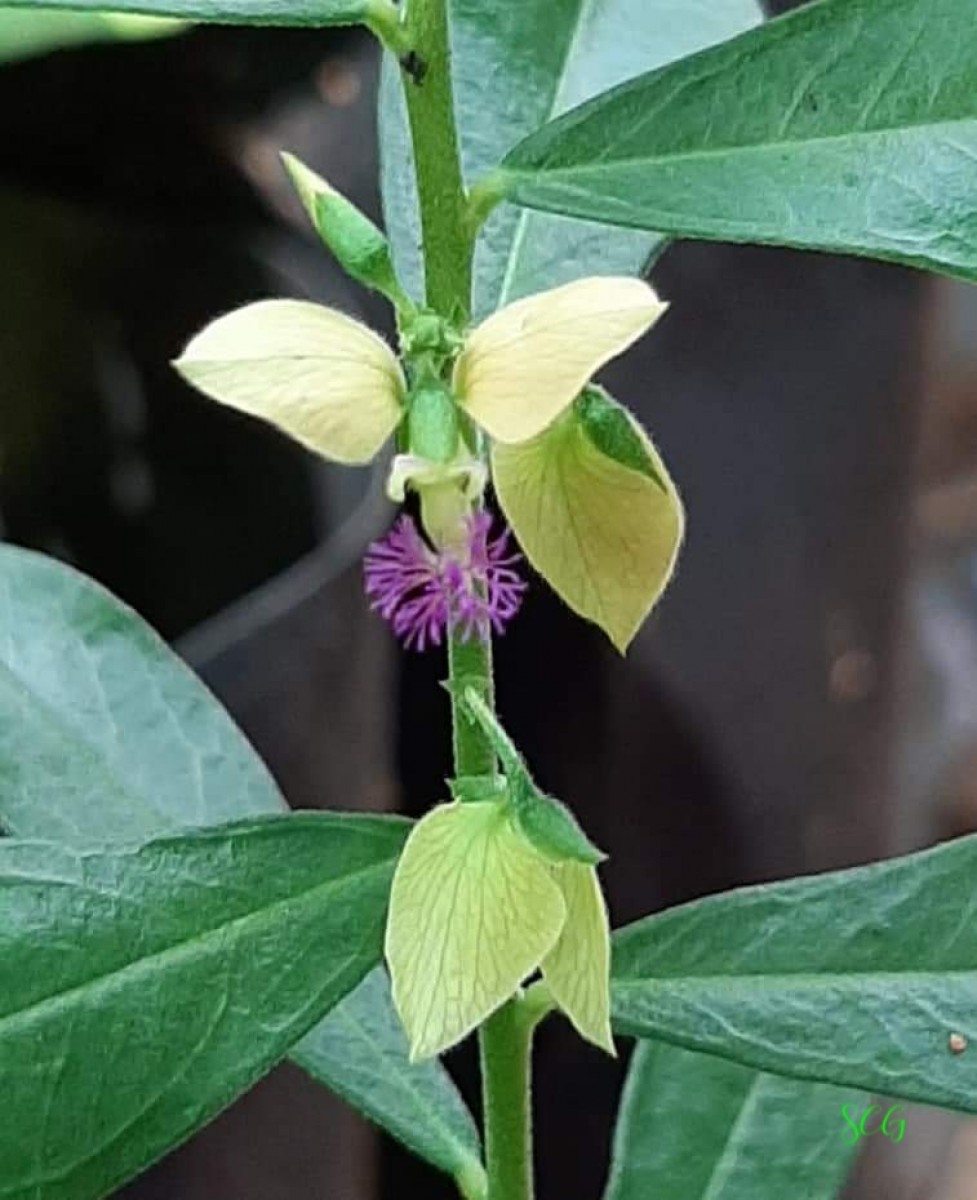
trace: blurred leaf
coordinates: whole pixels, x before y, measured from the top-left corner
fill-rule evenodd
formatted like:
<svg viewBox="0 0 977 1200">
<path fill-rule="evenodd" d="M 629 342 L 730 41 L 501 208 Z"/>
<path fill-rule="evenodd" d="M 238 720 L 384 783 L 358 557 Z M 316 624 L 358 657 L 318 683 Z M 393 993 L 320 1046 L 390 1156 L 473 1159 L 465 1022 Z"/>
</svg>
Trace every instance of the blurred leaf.
<svg viewBox="0 0 977 1200">
<path fill-rule="evenodd" d="M 373 5 L 372 0 L 115 0 L 107 9 L 105 0 L 7 0 L 4 9 L 23 10 L 32 14 L 55 9 L 60 18 L 71 12 L 93 16 L 110 24 L 118 23 L 120 13 L 148 17 L 176 18 L 185 22 L 210 23 L 230 25 L 295 26 L 319 27 L 363 23 L 369 18 Z"/>
<path fill-rule="evenodd" d="M 53 840 L 74 849 L 135 840 L 188 827 L 216 824 L 244 815 L 282 812 L 285 806 L 275 784 L 255 752 L 204 686 L 137 615 L 91 580 L 58 562 L 11 546 L 0 546 L 0 824 L 17 836 Z M 440 1065 L 410 1066 L 403 1041 L 389 1031 L 397 1019 L 389 1002 L 364 986 L 304 1039 L 301 1058 L 306 1069 L 326 1086 L 355 1102 L 362 1073 L 337 1039 L 334 1018 L 342 1029 L 357 1021 L 366 1038 L 383 1042 L 387 1088 L 371 1092 L 369 1116 L 408 1144 L 443 1170 L 479 1169 L 479 1140 L 449 1077 Z M 411 1120 L 405 1120 L 403 1094 L 422 1089 L 424 1099 Z"/>
<path fill-rule="evenodd" d="M 841 1115 L 842 1103 L 867 1104 L 865 1098 L 829 1085 L 804 1083 L 762 1074 L 729 1061 L 657 1043 L 639 1043 L 628 1072 L 614 1139 L 611 1173 L 604 1200 L 782 1200 L 788 1196 L 809 1200 L 829 1200 L 836 1195 L 857 1153 Z"/>
<path fill-rule="evenodd" d="M 788 1077 L 834 1083 L 967 1112 L 977 1112 L 977 931 L 974 919 L 977 872 L 977 837 L 969 837 L 923 853 L 856 869 L 739 890 L 686 905 L 628 926 L 613 937 L 612 1020 L 616 1032 L 668 1041 Z M 961 1034 L 971 1049 L 953 1053 L 952 1034 Z"/>
<path fill-rule="evenodd" d="M 774 244 L 866 255 L 977 280 L 977 22 L 972 4 L 958 0 L 822 0 L 714 49 L 626 84 L 532 134 L 506 157 L 501 181 L 512 201 L 552 212 L 695 238 Z"/>
<path fill-rule="evenodd" d="M 409 826 L 400 820 L 350 815 L 290 814 L 202 832 L 179 834 L 135 848 L 77 851 L 50 843 L 0 839 L 0 1086 L 5 1116 L 0 1128 L 0 1177 L 9 1200 L 99 1200 L 208 1121 L 284 1056 L 291 1044 L 351 989 L 379 959 L 390 876 Z"/>
<path fill-rule="evenodd" d="M 546 121 L 617 83 L 741 32 L 762 19 L 757 0 L 527 0 L 488 6 L 484 0 L 451 0 L 454 81 L 465 173 L 470 184 L 496 166 L 506 151 Z M 637 274 L 664 243 L 658 235 L 612 230 L 602 225 L 533 214 L 507 208 L 492 215 L 477 249 L 474 310 L 479 317 L 521 296 L 591 274 Z M 401 278 L 417 297 L 423 291 L 416 195 L 400 82 L 388 61 L 381 93 L 382 180 L 386 221 Z"/>
<path fill-rule="evenodd" d="M 170 36 L 187 28 L 186 22 L 143 16 L 101 12 L 37 11 L 26 8 L 0 7 L 0 63 L 22 59 L 75 45 L 113 41 L 133 41 Z"/>
<path fill-rule="evenodd" d="M 557 422 L 533 440 L 514 445 L 494 444 L 491 451 L 493 480 L 500 505 L 530 563 L 573 611 L 602 628 L 622 654 L 671 578 L 682 537 L 684 518 L 680 499 L 657 452 L 632 416 L 601 392 L 601 405 L 612 405 L 626 418 L 654 468 L 651 473 L 609 456 L 589 427 L 596 411 L 591 398 L 580 400 Z"/>
</svg>

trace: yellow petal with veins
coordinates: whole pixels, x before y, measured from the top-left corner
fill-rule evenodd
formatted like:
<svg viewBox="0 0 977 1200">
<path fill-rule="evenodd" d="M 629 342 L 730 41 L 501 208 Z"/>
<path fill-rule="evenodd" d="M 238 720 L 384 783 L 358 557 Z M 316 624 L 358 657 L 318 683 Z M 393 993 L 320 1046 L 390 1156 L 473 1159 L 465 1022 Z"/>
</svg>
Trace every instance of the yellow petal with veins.
<svg viewBox="0 0 977 1200">
<path fill-rule="evenodd" d="M 215 321 L 195 337 L 174 365 L 187 380 L 210 398 L 272 423 L 309 448 L 340 463 L 357 464 L 369 462 L 396 427 L 402 415 L 405 382 L 397 358 L 382 339 L 365 326 L 340 312 L 303 301 L 271 300 L 249 305 Z"/>
<path fill-rule="evenodd" d="M 620 354 L 657 321 L 667 308 L 650 286 L 636 278 L 591 277 L 516 302 L 495 313 L 471 333 L 455 366 L 454 387 L 460 403 L 493 438 L 502 443 L 520 443 L 538 435 L 570 405 L 595 373 L 611 359 Z"/>
</svg>

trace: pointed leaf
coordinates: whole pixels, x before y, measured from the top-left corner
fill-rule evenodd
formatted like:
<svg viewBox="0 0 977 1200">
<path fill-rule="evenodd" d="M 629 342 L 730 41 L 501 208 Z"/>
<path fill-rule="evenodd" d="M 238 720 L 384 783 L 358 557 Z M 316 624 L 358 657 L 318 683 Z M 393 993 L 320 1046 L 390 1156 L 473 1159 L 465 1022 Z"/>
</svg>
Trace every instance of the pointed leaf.
<svg viewBox="0 0 977 1200">
<path fill-rule="evenodd" d="M 489 6 L 484 0 L 453 0 L 450 4 L 454 84 L 464 170 L 470 185 L 492 169 L 512 146 L 549 120 L 607 88 L 738 33 L 762 20 L 757 0 L 530 0 Z M 526 212 L 505 205 L 492 215 L 476 247 L 474 311 L 480 317 L 525 295 L 596 273 L 639 274 L 665 243 L 659 235 L 610 228 L 606 225 Z M 417 297 L 423 290 L 415 186 L 400 83 L 395 66 L 388 61 L 382 83 L 380 113 L 384 210 L 398 271 Z"/>
<path fill-rule="evenodd" d="M 587 409 L 575 404 L 574 409 L 541 436 L 521 445 L 494 445 L 492 452 L 493 480 L 500 504 L 529 561 L 572 610 L 603 628 L 617 648 L 623 652 L 671 577 L 683 533 L 684 517 L 679 497 L 656 450 L 628 413 L 628 419 L 654 467 L 654 478 L 604 454 L 589 431 Z"/>
<path fill-rule="evenodd" d="M 290 1057 L 317 1079 L 328 1079 L 331 1089 L 400 1140 L 416 1154 L 456 1178 L 476 1180 L 482 1171 L 479 1133 L 464 1103 L 444 1069 L 435 1061 L 408 1065 L 408 1046 L 404 1030 L 393 1004 L 387 972 L 379 966 L 291 1051 Z"/>
<path fill-rule="evenodd" d="M 174 365 L 187 380 L 211 398 L 276 425 L 310 449 L 347 465 L 370 462 L 400 421 L 405 387 L 398 361 L 385 342 L 365 326 L 338 311 L 306 302 L 273 300 L 254 303 L 217 320 L 197 335 Z"/>
<path fill-rule="evenodd" d="M 251 813 L 281 812 L 285 805 L 267 769 L 212 695 L 141 619 L 95 583 L 62 563 L 7 545 L 0 545 L 0 825 L 17 836 L 52 840 L 74 848 L 144 838 L 188 826 L 214 824 Z M 383 1051 L 385 1086 L 370 1089 L 368 1114 L 396 1137 L 407 1137 L 411 1148 L 442 1169 L 464 1175 L 480 1170 L 478 1137 L 468 1138 L 465 1160 L 456 1090 L 441 1065 L 410 1066 L 405 1043 L 389 1033 L 396 1016 L 378 1001 L 376 991 L 364 987 L 343 1000 L 342 1027 L 358 1024 Z M 302 1064 L 318 1080 L 352 1102 L 363 1103 L 362 1074 L 335 1033 L 331 1015 L 302 1042 Z M 423 1089 L 424 1103 L 406 1119 L 404 1095 Z"/>
<path fill-rule="evenodd" d="M 193 22 L 238 25 L 282 26 L 308 26 L 315 27 L 369 23 L 375 6 L 372 0 L 113 0 L 107 9 L 113 13 L 147 14 L 151 16 L 174 17 Z M 5 7 L 32 9 L 57 9 L 88 13 L 106 11 L 106 0 L 5 0 Z"/>
<path fill-rule="evenodd" d="M 551 212 L 697 238 L 782 245 L 867 255 L 977 280 L 977 22 L 971 5 L 955 0 L 822 0 L 725 44 L 623 85 L 532 134 L 505 158 L 503 183 L 511 200 Z"/>
<path fill-rule="evenodd" d="M 608 857 L 591 842 L 569 808 L 554 798 L 542 793 L 536 788 L 516 785 L 510 789 L 509 800 L 512 817 L 519 831 L 540 854 L 557 863 L 569 860 L 592 866 L 604 861 Z"/>
<path fill-rule="evenodd" d="M 553 997 L 581 1035 L 613 1056 L 616 1054 L 611 1033 L 609 1011 L 610 934 L 607 910 L 595 867 L 568 861 L 553 868 L 554 876 L 562 892 L 567 912 L 565 923 L 558 941 L 543 963 L 543 975 Z"/>
<path fill-rule="evenodd" d="M 462 1039 L 511 996 L 557 941 L 565 914 L 564 902 L 545 862 L 522 842 L 512 829 L 500 803 L 471 803 L 442 805 L 426 815 L 413 831 L 398 865 L 391 894 L 386 946 L 395 1003 L 407 1030 L 414 1061 L 439 1054 Z"/>
<path fill-rule="evenodd" d="M 841 1117 L 841 1105 L 854 1102 L 860 1110 L 868 1099 L 828 1085 L 805 1083 L 762 1074 L 723 1059 L 652 1042 L 637 1045 L 628 1074 L 615 1133 L 611 1174 L 603 1200 L 768 1200 L 794 1196 L 809 1200 L 833 1200 L 856 1156 Z"/>
<path fill-rule="evenodd" d="M 494 438 L 505 443 L 522 442 L 543 432 L 575 399 L 595 373 L 644 334 L 668 309 L 648 285 L 638 280 L 621 277 L 590 277 L 517 301 L 489 317 L 469 335 L 454 371 L 454 388 L 460 404 Z"/>
<path fill-rule="evenodd" d="M 99 1200 L 202 1125 L 284 1056 L 291 1044 L 359 982 L 379 958 L 388 887 L 408 823 L 391 819 L 297 813 L 163 839 L 134 848 L 76 851 L 43 842 L 0 840 L 0 1087 L 5 1117 L 0 1127 L 0 1178 L 8 1200 Z"/>
<path fill-rule="evenodd" d="M 702 900 L 641 921 L 615 934 L 612 976 L 612 1018 L 617 1032 L 669 1041 L 789 1077 L 829 1082 L 969 1112 L 977 1112 L 977 931 L 972 919 L 977 862 L 977 838 L 969 837 L 917 855 L 865 867 L 742 890 Z"/>
</svg>

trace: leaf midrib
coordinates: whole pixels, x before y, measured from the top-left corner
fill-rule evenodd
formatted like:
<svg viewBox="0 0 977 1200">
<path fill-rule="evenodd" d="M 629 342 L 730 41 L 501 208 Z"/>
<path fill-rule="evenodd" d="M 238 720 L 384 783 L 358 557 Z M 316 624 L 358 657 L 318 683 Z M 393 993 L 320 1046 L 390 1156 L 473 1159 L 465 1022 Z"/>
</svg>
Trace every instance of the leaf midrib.
<svg viewBox="0 0 977 1200">
<path fill-rule="evenodd" d="M 733 155 L 782 150 L 796 150 L 835 142 L 875 138 L 898 133 L 908 133 L 925 129 L 937 130 L 977 124 L 977 110 L 971 115 L 939 121 L 921 121 L 869 130 L 858 130 L 801 139 L 729 144 L 690 152 L 668 153 L 601 160 L 592 164 L 561 167 L 538 166 L 534 168 L 502 164 L 501 173 L 503 177 L 535 179 L 543 175 L 547 179 L 591 174 L 621 167 L 671 165 Z"/>
<path fill-rule="evenodd" d="M 334 878 L 265 905 L 250 912 L 199 931 L 189 938 L 182 939 L 150 954 L 131 961 L 113 970 L 94 975 L 72 987 L 45 997 L 0 1018 L 0 1040 L 5 1035 L 63 1008 L 70 1008 L 72 1003 L 80 994 L 98 989 L 128 976 L 135 976 L 156 966 L 187 957 L 194 948 L 231 931 L 238 931 L 252 923 L 263 923 L 274 913 L 286 906 L 304 905 L 312 899 L 372 874 L 389 870 L 395 856 Z"/>
</svg>

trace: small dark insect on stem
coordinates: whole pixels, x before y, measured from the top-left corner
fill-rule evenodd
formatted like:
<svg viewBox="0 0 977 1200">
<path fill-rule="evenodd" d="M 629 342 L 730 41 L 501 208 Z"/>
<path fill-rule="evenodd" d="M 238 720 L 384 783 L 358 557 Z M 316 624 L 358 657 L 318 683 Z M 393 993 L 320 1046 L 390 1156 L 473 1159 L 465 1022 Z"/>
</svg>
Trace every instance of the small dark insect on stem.
<svg viewBox="0 0 977 1200">
<path fill-rule="evenodd" d="M 427 73 L 428 65 L 416 51 L 412 50 L 400 58 L 400 64 L 405 73 L 410 77 L 414 84 L 421 86 Z"/>
</svg>

